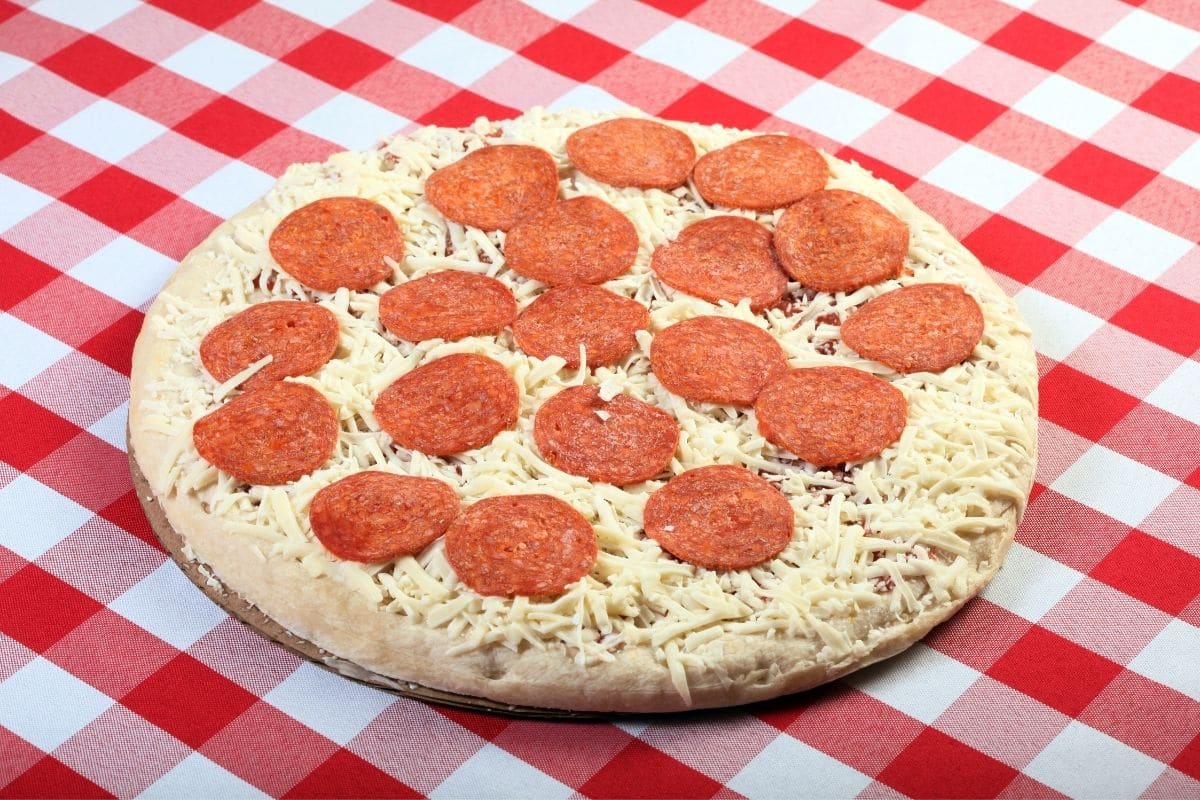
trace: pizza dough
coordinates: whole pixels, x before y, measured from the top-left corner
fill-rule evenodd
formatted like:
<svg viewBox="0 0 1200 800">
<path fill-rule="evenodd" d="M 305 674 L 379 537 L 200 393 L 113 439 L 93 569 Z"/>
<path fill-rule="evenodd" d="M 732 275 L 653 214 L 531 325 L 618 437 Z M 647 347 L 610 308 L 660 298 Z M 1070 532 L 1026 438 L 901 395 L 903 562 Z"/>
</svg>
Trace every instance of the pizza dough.
<svg viewBox="0 0 1200 800">
<path fill-rule="evenodd" d="M 210 568 L 214 579 L 296 634 L 359 670 L 459 693 L 530 706 L 607 711 L 664 711 L 752 702 L 814 686 L 901 651 L 973 596 L 997 570 L 1029 494 L 1036 452 L 1036 369 L 1028 330 L 1013 306 L 963 246 L 897 191 L 856 166 L 825 155 L 829 189 L 856 192 L 898 217 L 910 239 L 900 276 L 834 295 L 791 282 L 780 301 L 756 313 L 750 301 L 710 303 L 656 279 L 651 254 L 696 221 L 740 215 L 774 232 L 783 208 L 754 212 L 709 204 L 690 182 L 672 191 L 614 187 L 572 168 L 565 145 L 572 132 L 622 115 L 534 110 L 517 119 L 459 130 L 427 128 L 368 153 L 338 153 L 323 164 L 295 164 L 261 201 L 224 224 L 186 259 L 150 309 L 135 351 L 130 410 L 131 450 L 190 556 Z M 412 342 L 384 330 L 378 298 L 390 287 L 449 269 L 495 278 L 511 290 L 521 312 L 548 288 L 505 267 L 505 234 L 448 221 L 423 191 L 431 173 L 498 144 L 532 146 L 549 154 L 558 173 L 557 199 L 546 192 L 546 164 L 527 150 L 502 150 L 493 166 L 525 189 L 503 193 L 469 185 L 488 160 L 444 174 L 439 202 L 449 214 L 510 229 L 559 202 L 582 196 L 600 199 L 631 221 L 638 237 L 634 264 L 602 285 L 649 309 L 650 329 L 635 332 L 637 348 L 611 365 L 568 368 L 563 357 L 536 358 L 520 349 L 511 332 Z M 753 408 L 688 401 L 664 388 L 649 368 L 653 337 L 671 325 L 702 316 L 727 317 L 759 328 L 778 340 L 791 368 L 855 368 L 893 386 L 908 405 L 903 431 L 878 456 L 859 464 L 815 468 L 762 436 Z M 597 551 L 593 562 L 574 515 L 538 510 L 533 519 L 565 518 L 561 594 L 550 598 L 481 594 L 457 576 L 442 536 L 415 555 L 373 565 L 338 559 L 314 537 L 309 513 L 318 491 L 367 470 L 443 481 L 468 510 L 499 496 L 544 496 L 571 508 L 592 527 Z M 337 317 L 340 337 L 334 356 L 314 371 L 275 385 L 303 387 L 326 399 L 337 421 L 330 454 L 291 483 L 248 485 L 200 456 L 192 435 L 197 421 L 261 390 L 237 388 L 271 363 L 270 353 L 219 384 L 200 363 L 200 344 L 210 329 L 267 299 L 313 301 Z M 643 531 L 643 510 L 668 476 L 718 464 L 742 468 L 778 491 L 794 512 L 792 536 L 777 556 L 745 569 L 713 571 L 673 557 Z M 680 437 L 664 473 L 623 487 L 564 472 L 543 459 L 533 433 L 537 412 L 553 397 L 579 386 L 592 387 L 602 403 L 624 394 L 673 417 Z M 984 334 L 967 359 L 940 372 L 898 373 L 843 344 L 837 325 L 869 301 L 900 287 L 926 283 L 959 285 L 979 303 Z M 370 200 L 395 217 L 404 247 L 389 243 L 382 257 L 391 274 L 370 288 L 311 290 L 272 258 L 271 234 L 288 214 L 321 198 Z M 669 122 L 689 137 L 700 157 L 755 136 L 750 132 Z M 715 159 L 709 187 L 756 204 L 774 185 L 757 190 L 727 170 L 737 159 Z M 384 421 L 375 414 L 377 400 L 395 384 L 429 409 L 422 419 L 410 402 Z M 464 544 L 489 526 L 513 523 L 489 505 L 460 521 Z M 466 372 L 495 403 L 481 408 L 445 388 Z M 356 284 L 366 279 L 360 263 L 346 254 L 315 271 L 322 283 L 352 262 Z M 271 480 L 291 475 L 299 454 L 286 464 L 259 463 Z M 510 589 L 546 578 L 508 572 Z M 417 447 L 399 447 L 383 428 L 388 423 Z M 481 559 L 474 544 L 455 551 L 454 558 Z M 758 144 L 745 151 L 764 180 Z M 324 415 L 321 426 L 298 444 L 325 441 Z M 803 157 L 796 168 L 819 174 Z"/>
</svg>

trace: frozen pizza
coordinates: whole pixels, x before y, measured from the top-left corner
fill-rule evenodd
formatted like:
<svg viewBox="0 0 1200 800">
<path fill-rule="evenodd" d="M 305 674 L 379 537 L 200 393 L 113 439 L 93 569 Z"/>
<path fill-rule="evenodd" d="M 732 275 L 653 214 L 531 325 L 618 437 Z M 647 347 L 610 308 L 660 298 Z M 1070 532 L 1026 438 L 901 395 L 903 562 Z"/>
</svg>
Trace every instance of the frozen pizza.
<svg viewBox="0 0 1200 800">
<path fill-rule="evenodd" d="M 427 127 L 366 152 L 339 153 L 322 164 L 294 164 L 261 201 L 224 223 L 187 258 L 153 304 L 136 345 L 130 407 L 131 450 L 187 554 L 221 587 L 321 651 L 340 669 L 503 703 L 591 711 L 664 711 L 745 703 L 813 687 L 903 650 L 975 595 L 999 567 L 1029 495 L 1036 453 L 1036 369 L 1028 329 L 974 257 L 895 188 L 795 137 L 652 119 L 638 113 L 533 110 L 516 119 L 456 129 Z"/>
</svg>

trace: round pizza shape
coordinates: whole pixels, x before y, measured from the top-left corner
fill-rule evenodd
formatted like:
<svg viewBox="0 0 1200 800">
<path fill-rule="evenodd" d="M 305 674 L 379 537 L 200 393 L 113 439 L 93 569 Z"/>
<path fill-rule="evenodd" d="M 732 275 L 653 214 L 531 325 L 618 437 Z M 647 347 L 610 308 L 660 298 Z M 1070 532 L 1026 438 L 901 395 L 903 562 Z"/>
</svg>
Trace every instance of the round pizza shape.
<svg viewBox="0 0 1200 800">
<path fill-rule="evenodd" d="M 264 199 L 221 225 L 185 259 L 149 310 L 133 356 L 129 451 L 178 559 L 218 601 L 344 674 L 391 688 L 419 686 L 453 702 L 585 712 L 658 712 L 749 703 L 817 686 L 902 651 L 968 602 L 998 570 L 1028 499 L 1036 458 L 1036 368 L 1029 329 L 974 256 L 893 186 L 796 138 L 624 114 L 537 110 L 517 119 L 414 131 L 373 150 L 291 167 Z"/>
</svg>

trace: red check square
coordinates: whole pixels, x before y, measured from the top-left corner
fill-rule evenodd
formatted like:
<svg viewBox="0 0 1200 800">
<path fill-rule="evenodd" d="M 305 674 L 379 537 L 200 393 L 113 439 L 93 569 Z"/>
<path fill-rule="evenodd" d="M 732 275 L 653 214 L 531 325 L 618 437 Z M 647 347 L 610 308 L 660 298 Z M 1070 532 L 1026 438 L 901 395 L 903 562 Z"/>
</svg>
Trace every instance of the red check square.
<svg viewBox="0 0 1200 800">
<path fill-rule="evenodd" d="M 1090 44 L 1090 40 L 1086 37 L 1030 14 L 1022 13 L 990 37 L 985 43 L 1052 71 L 1056 71 Z"/>
<path fill-rule="evenodd" d="M 678 119 L 693 120 L 702 124 L 717 124 L 745 128 L 755 128 L 769 117 L 769 113 L 705 84 L 698 84 L 662 110 L 661 114 L 666 117 Z"/>
<path fill-rule="evenodd" d="M 287 798 L 338 799 L 353 800 L 360 798 L 421 798 L 422 794 L 401 782 L 349 751 L 341 749 L 282 796 Z"/>
<path fill-rule="evenodd" d="M 639 798 L 648 797 L 671 798 L 711 798 L 721 791 L 721 785 L 712 779 L 639 740 L 633 740 L 578 790 L 581 795 L 594 798 Z"/>
<path fill-rule="evenodd" d="M 1200 781 L 1200 733 L 1194 738 L 1180 753 L 1171 764 L 1174 768 Z"/>
<path fill-rule="evenodd" d="M 1123 670 L 1119 665 L 1041 627 L 1034 626 L 987 671 L 988 675 L 1072 717 L 1077 716 Z"/>
<path fill-rule="evenodd" d="M 1091 576 L 1151 605 L 1172 614 L 1178 614 L 1200 595 L 1200 559 L 1180 549 L 1137 530 L 1133 531 L 1107 555 L 1091 572 Z"/>
<path fill-rule="evenodd" d="M 105 519 L 162 552 L 166 552 L 153 530 L 138 500 L 136 490 L 130 490 L 100 511 L 100 515 Z"/>
<path fill-rule="evenodd" d="M 392 60 L 391 56 L 334 30 L 327 30 L 284 56 L 281 60 L 286 63 L 341 89 L 348 89 Z"/>
<path fill-rule="evenodd" d="M 181 653 L 120 699 L 124 705 L 190 746 L 197 748 L 228 725 L 258 701 L 256 697 L 186 653 Z"/>
<path fill-rule="evenodd" d="M 1172 73 L 1168 73 L 1132 102 L 1133 106 L 1194 131 L 1200 131 L 1200 82 Z"/>
<path fill-rule="evenodd" d="M 1000 215 L 994 215 L 963 239 L 963 244 L 986 265 L 1023 283 L 1029 283 L 1069 250 L 1068 246 Z"/>
<path fill-rule="evenodd" d="M 402 5 L 435 18 L 448 22 L 478 3 L 478 0 L 395 0 Z"/>
<path fill-rule="evenodd" d="M 132 311 L 81 345 L 77 348 L 82 352 L 116 371 L 128 376 L 131 370 L 131 363 L 133 344 L 141 328 L 144 317 L 141 311 Z"/>
<path fill-rule="evenodd" d="M 804 71 L 816 77 L 823 77 L 860 50 L 863 46 L 847 37 L 836 34 L 797 19 L 794 19 L 754 46 L 758 50 L 784 63 Z"/>
<path fill-rule="evenodd" d="M 0 459 L 23 471 L 27 471 L 35 464 L 61 447 L 81 432 L 79 427 L 14 391 L 0 398 Z"/>
<path fill-rule="evenodd" d="M 1157 175 L 1154 171 L 1085 141 L 1046 173 L 1048 177 L 1093 198 L 1098 199 L 1119 208 L 1152 180 Z"/>
<path fill-rule="evenodd" d="M 119 167 L 112 166 L 63 196 L 62 200 L 117 231 L 127 232 L 175 199 L 173 194 Z"/>
<path fill-rule="evenodd" d="M 423 124 L 456 127 L 470 125 L 479 115 L 493 120 L 510 118 L 519 114 L 517 110 L 494 102 L 468 90 L 462 90 L 421 116 L 418 121 Z"/>
<path fill-rule="evenodd" d="M 257 0 L 208 0 L 198 3 L 193 0 L 148 0 L 152 4 L 201 27 L 211 30 L 226 22 L 256 4 Z"/>
<path fill-rule="evenodd" d="M 1138 405 L 1139 400 L 1065 364 L 1058 364 L 1040 382 L 1039 415 L 1094 442 L 1098 440 Z"/>
<path fill-rule="evenodd" d="M 0 789 L 0 796 L 8 798 L 80 798 L 80 800 L 94 798 L 113 798 L 113 795 L 48 754 L 14 781 Z"/>
<path fill-rule="evenodd" d="M 99 611 L 103 606 L 95 600 L 34 564 L 28 564 L 0 585 L 0 632 L 40 653 L 46 650 Z"/>
<path fill-rule="evenodd" d="M 705 0 L 643 0 L 646 4 L 678 17 L 683 17 L 702 4 Z"/>
<path fill-rule="evenodd" d="M 1112 322 L 1142 337 L 1149 339 L 1185 356 L 1190 356 L 1200 348 L 1200 304 L 1167 290 L 1151 284 L 1112 317 Z"/>
<path fill-rule="evenodd" d="M 626 51 L 568 23 L 556 27 L 521 50 L 520 54 L 532 61 L 578 81 L 587 81 L 625 56 Z"/>
<path fill-rule="evenodd" d="M 284 123 L 257 111 L 228 97 L 220 97 L 175 126 L 176 131 L 231 157 L 239 157 L 261 144 L 287 127 Z"/>
<path fill-rule="evenodd" d="M 940 78 L 936 78 L 924 88 L 899 107 L 899 111 L 918 120 L 965 140 L 969 140 L 1003 114 L 1005 106 Z"/>
<path fill-rule="evenodd" d="M 42 135 L 40 130 L 23 122 L 19 119 L 0 109 L 0 159 L 6 158 Z"/>
<path fill-rule="evenodd" d="M 877 780 L 887 784 L 912 797 L 935 798 L 996 797 L 1017 775 L 1018 771 L 933 728 L 927 728 L 877 776 Z"/>
<path fill-rule="evenodd" d="M 59 276 L 60 272 L 4 241 L 0 239 L 0 264 L 4 265 L 4 278 L 0 283 L 0 310 L 7 310 L 25 300 Z"/>
<path fill-rule="evenodd" d="M 87 35 L 63 49 L 58 51 L 42 62 L 43 66 L 93 93 L 104 96 L 109 94 L 152 67 L 152 63 L 97 36 Z"/>
</svg>

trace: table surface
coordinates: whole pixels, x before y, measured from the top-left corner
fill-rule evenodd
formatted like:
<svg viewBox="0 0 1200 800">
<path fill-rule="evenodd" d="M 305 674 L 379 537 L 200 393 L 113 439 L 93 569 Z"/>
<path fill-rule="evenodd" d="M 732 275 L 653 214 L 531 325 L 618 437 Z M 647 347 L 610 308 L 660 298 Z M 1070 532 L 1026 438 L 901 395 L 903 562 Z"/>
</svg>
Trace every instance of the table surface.
<svg viewBox="0 0 1200 800">
<path fill-rule="evenodd" d="M 595 796 L 1200 797 L 1200 248 L 1200 5 L 1192 0 L 849 0 L 590 0 L 376 1 L 0 0 L 0 655 L 0 796 Z M 132 491 L 124 451 L 131 346 L 149 302 L 177 262 L 223 219 L 261 195 L 288 164 L 373 145 L 378 135 L 425 123 L 464 125 L 481 113 L 499 119 L 534 105 L 633 106 L 668 117 L 795 133 L 894 182 L 978 254 L 1034 327 L 1041 381 L 1041 459 L 1032 501 L 1004 569 L 982 597 L 903 656 L 807 695 L 728 713 L 576 724 L 521 721 L 428 706 L 343 681 L 261 640 L 203 598 L 158 547 Z"/>
</svg>

